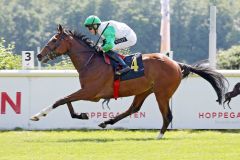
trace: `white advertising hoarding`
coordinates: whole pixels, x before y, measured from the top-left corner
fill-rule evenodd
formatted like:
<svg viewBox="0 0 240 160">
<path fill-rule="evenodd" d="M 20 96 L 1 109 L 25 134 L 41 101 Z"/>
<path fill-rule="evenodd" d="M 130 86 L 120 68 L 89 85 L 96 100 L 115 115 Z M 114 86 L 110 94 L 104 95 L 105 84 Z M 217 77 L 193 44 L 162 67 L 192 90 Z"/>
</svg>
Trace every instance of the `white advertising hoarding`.
<svg viewBox="0 0 240 160">
<path fill-rule="evenodd" d="M 174 105 L 174 119 L 173 128 L 184 129 L 240 129 L 240 96 L 238 97 L 232 98 L 230 105 L 232 109 L 230 109 L 225 103 L 225 108 L 216 102 L 217 97 L 215 91 L 207 81 L 198 77 L 192 77 L 183 81 L 174 96 L 173 107 Z M 232 90 L 233 86 L 240 81 L 240 77 L 226 77 L 229 81 L 230 85 L 229 89 Z"/>
<path fill-rule="evenodd" d="M 79 113 L 84 112 L 88 113 L 90 119 L 86 120 L 72 119 L 68 110 L 67 105 L 63 105 L 52 111 L 48 115 L 37 122 L 30 121 L 29 118 L 44 108 L 52 104 L 57 100 L 78 90 L 80 86 L 76 71 L 32 71 L 0 71 L 0 93 L 1 97 L 0 102 L 1 106 L 0 119 L 0 129 L 13 129 L 17 127 L 28 129 L 58 129 L 56 128 L 71 129 L 88 128 L 99 129 L 98 124 L 123 112 L 132 104 L 133 97 L 120 98 L 117 100 L 110 100 L 110 111 L 106 106 L 102 109 L 102 99 L 99 103 L 84 101 L 73 102 L 74 110 Z M 179 129 L 240 129 L 240 96 L 233 99 L 230 104 L 233 109 L 224 108 L 216 103 L 216 95 L 214 90 L 208 82 L 199 77 L 190 77 L 183 81 L 172 99 L 173 122 L 168 128 Z M 162 127 L 162 117 L 153 94 L 151 94 L 144 103 L 140 111 L 120 121 L 113 126 L 109 125 L 108 128 L 148 129 L 158 129 Z M 240 82 L 240 73 L 235 76 L 231 76 L 227 77 L 230 83 L 230 90 L 238 82 Z"/>
<path fill-rule="evenodd" d="M 24 77 L 16 77 L 12 78 L 8 77 L 0 77 L 0 105 L 1 109 L 0 116 L 0 129 L 10 129 L 18 127 L 25 128 L 27 129 L 29 126 L 28 127 L 29 118 L 28 118 L 30 106 L 29 105 L 29 100 L 30 102 L 29 95 L 29 79 Z"/>
</svg>

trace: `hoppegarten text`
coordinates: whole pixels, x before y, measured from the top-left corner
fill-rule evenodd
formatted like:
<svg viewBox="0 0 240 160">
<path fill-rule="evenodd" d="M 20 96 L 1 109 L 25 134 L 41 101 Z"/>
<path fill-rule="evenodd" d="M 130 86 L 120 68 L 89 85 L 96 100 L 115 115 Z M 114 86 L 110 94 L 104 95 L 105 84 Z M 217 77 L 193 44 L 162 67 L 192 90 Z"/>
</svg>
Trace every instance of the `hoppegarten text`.
<svg viewBox="0 0 240 160">
<path fill-rule="evenodd" d="M 87 113 L 89 118 L 113 118 L 122 113 L 118 112 L 90 112 L 88 113 Z M 146 116 L 145 112 L 138 112 L 136 113 L 135 113 L 129 116 L 131 118 L 137 119 L 140 118 L 145 118 Z"/>
<path fill-rule="evenodd" d="M 200 112 L 198 113 L 199 119 L 240 119 L 240 112 Z"/>
</svg>

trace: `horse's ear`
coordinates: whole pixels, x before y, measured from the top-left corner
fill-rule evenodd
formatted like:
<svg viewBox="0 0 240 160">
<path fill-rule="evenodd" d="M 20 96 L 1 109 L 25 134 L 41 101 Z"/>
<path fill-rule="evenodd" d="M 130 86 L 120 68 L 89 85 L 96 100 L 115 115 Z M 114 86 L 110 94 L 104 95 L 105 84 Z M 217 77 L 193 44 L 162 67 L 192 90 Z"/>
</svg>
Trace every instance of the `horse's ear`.
<svg viewBox="0 0 240 160">
<path fill-rule="evenodd" d="M 63 28 L 59 23 L 58 28 L 58 30 L 61 34 L 63 32 Z"/>
</svg>

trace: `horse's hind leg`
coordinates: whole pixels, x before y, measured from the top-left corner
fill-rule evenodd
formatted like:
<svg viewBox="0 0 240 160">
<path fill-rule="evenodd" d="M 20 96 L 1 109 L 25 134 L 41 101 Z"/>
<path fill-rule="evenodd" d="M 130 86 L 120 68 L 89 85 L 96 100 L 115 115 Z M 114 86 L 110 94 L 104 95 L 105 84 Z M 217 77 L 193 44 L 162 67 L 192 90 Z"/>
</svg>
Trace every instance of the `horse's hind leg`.
<svg viewBox="0 0 240 160">
<path fill-rule="evenodd" d="M 135 96 L 133 102 L 128 110 L 121 114 L 120 114 L 114 118 L 103 122 L 104 123 L 99 124 L 99 127 L 104 128 L 109 124 L 113 125 L 114 124 L 124 118 L 130 115 L 139 111 L 144 101 L 149 94 L 153 92 L 150 90 L 147 91 L 141 94 Z"/>
<path fill-rule="evenodd" d="M 163 118 L 163 125 L 159 134 L 157 138 L 157 139 L 161 139 L 163 136 L 168 127 L 168 126 L 172 120 L 173 116 L 172 118 L 172 113 L 169 107 L 169 100 L 168 96 L 164 95 L 165 94 L 161 92 L 157 92 L 156 94 L 155 92 L 156 99 L 158 103 L 159 107 L 160 110 Z"/>
<path fill-rule="evenodd" d="M 230 109 L 231 109 L 230 104 L 229 104 L 231 100 L 231 98 L 230 98 L 227 103 L 227 104 L 229 108 Z"/>
</svg>

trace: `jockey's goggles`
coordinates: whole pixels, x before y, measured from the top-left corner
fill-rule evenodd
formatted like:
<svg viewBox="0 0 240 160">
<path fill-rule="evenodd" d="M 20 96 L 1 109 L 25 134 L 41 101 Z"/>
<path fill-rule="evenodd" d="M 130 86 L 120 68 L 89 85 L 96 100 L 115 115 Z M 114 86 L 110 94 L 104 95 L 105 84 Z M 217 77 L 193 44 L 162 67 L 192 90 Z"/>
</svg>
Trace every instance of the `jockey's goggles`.
<svg viewBox="0 0 240 160">
<path fill-rule="evenodd" d="M 91 25 L 87 25 L 84 27 L 86 27 L 90 30 L 94 29 L 93 28 L 93 26 Z"/>
</svg>

